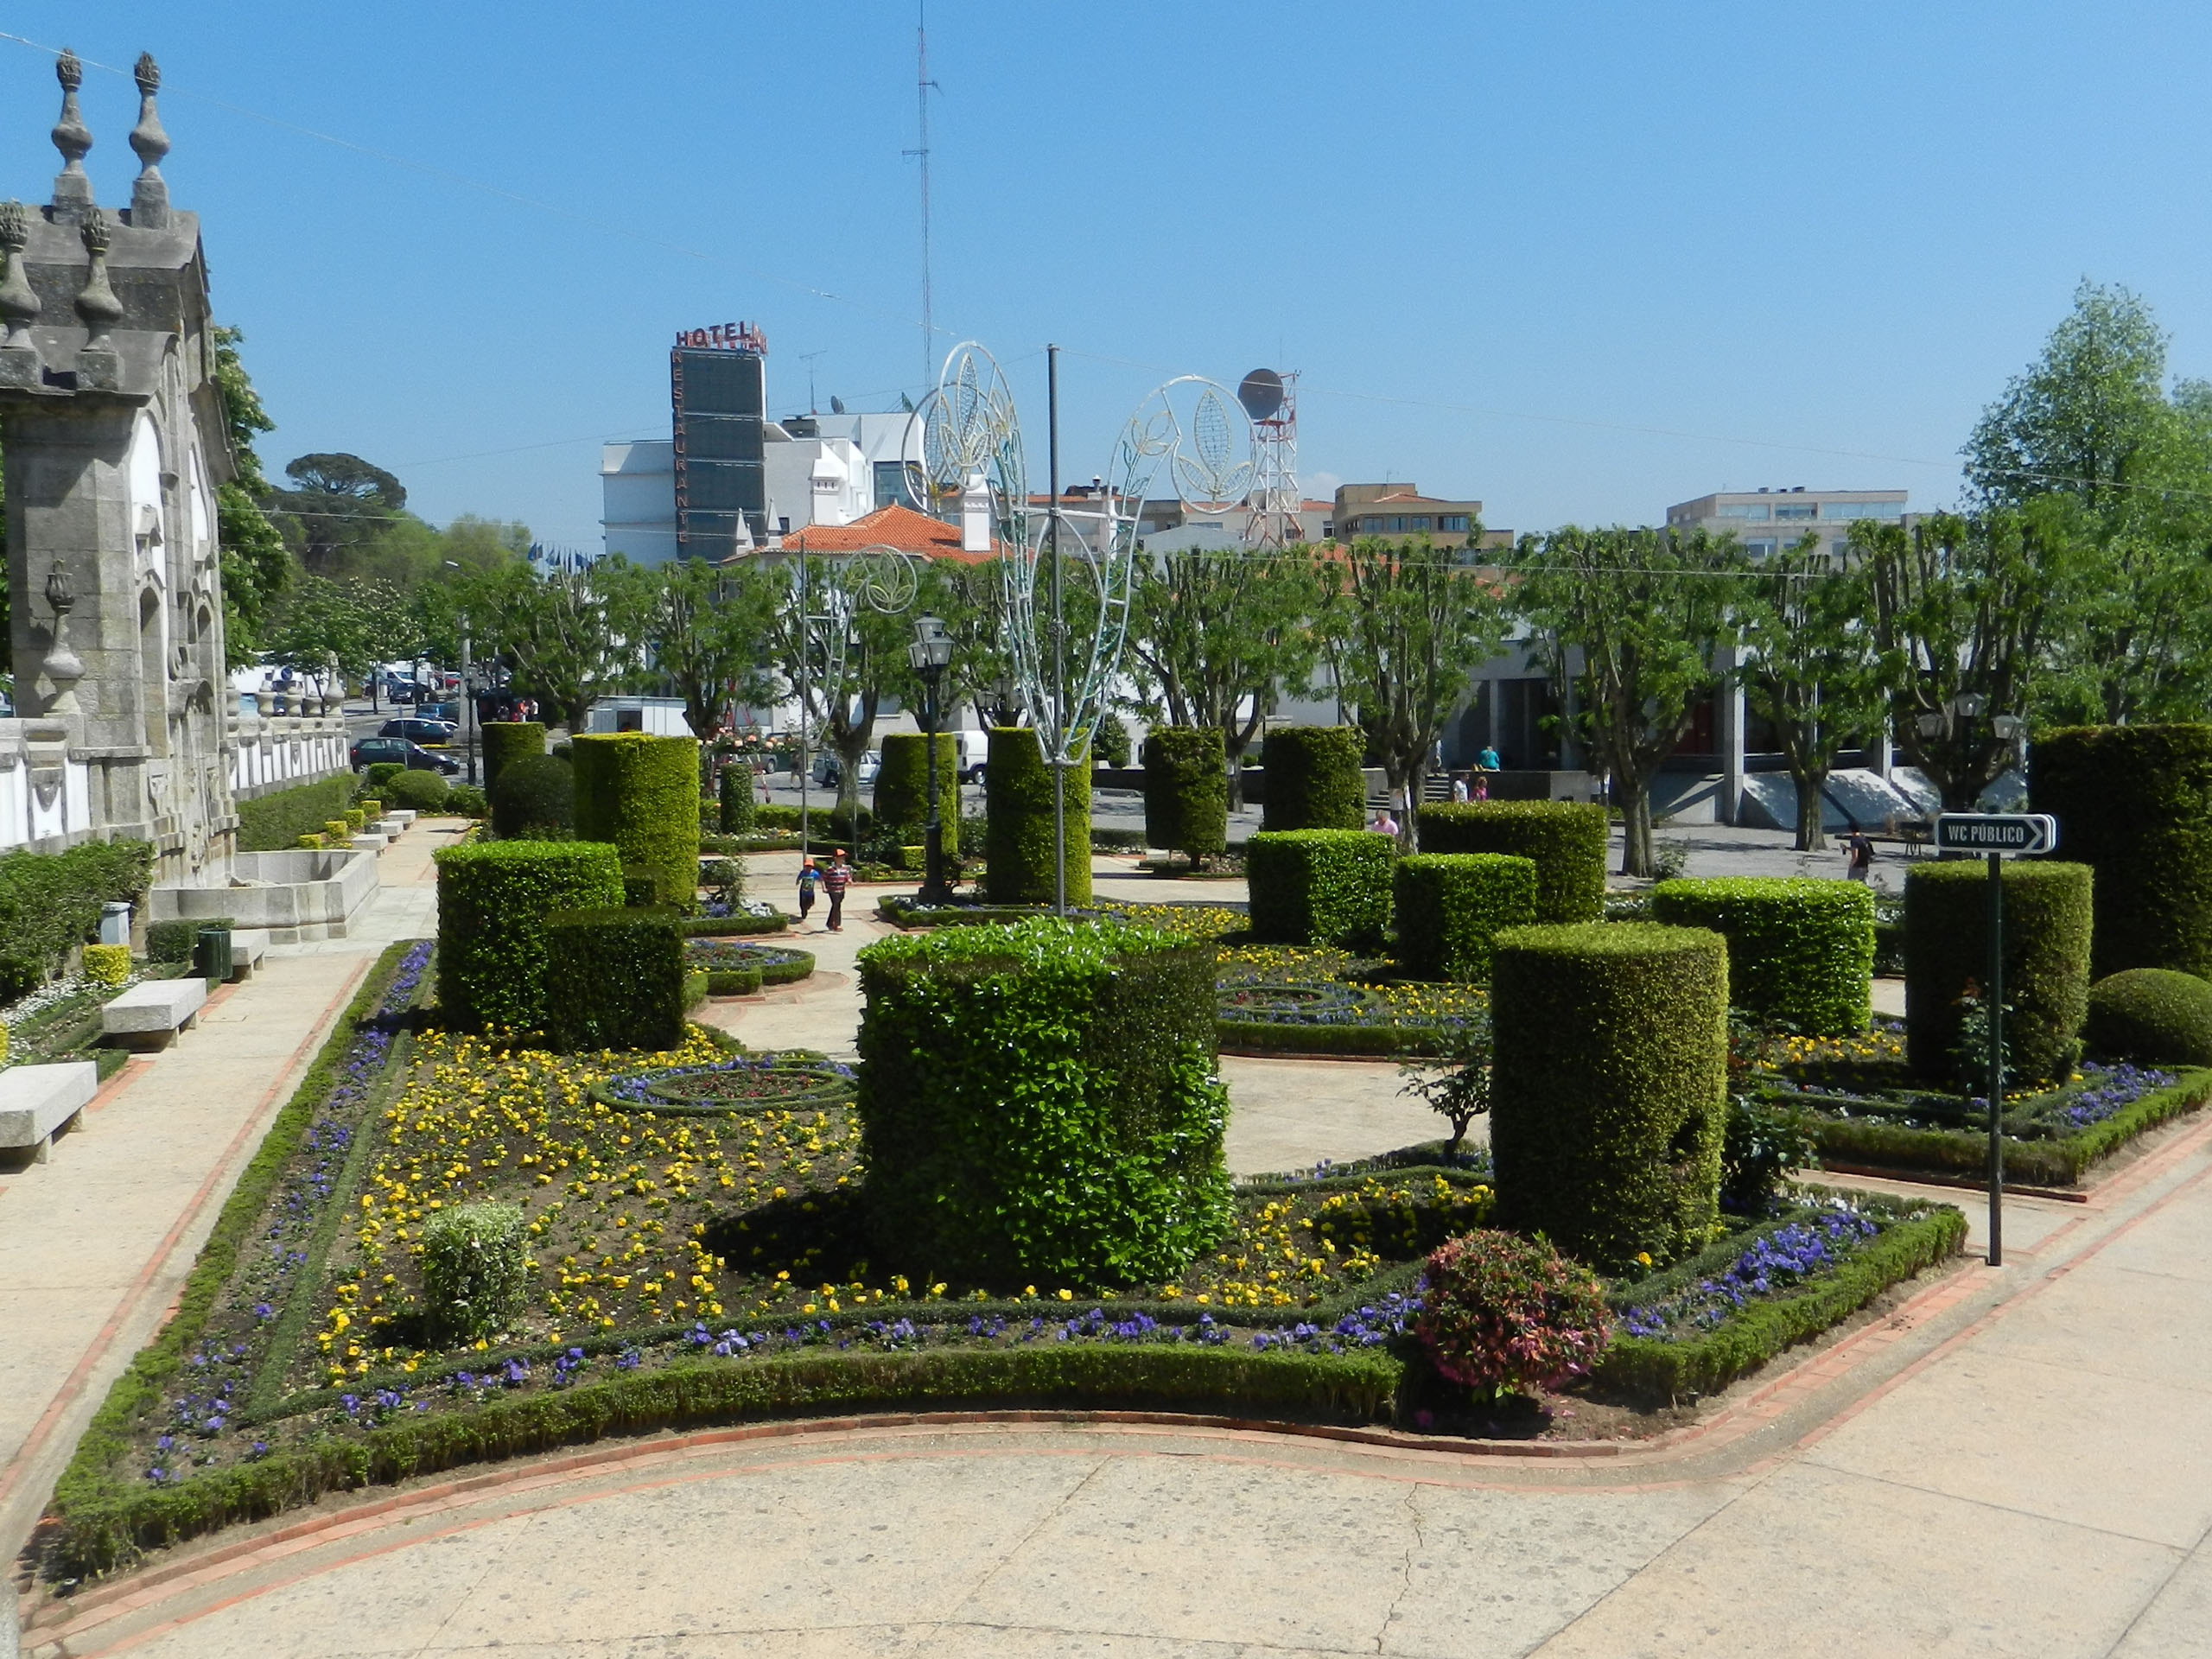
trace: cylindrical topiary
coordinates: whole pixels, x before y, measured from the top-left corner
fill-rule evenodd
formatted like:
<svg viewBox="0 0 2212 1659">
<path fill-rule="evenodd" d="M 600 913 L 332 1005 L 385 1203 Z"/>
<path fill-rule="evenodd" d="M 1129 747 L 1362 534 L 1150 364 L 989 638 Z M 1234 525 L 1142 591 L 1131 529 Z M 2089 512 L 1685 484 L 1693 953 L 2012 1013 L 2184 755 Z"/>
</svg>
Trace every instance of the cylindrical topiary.
<svg viewBox="0 0 2212 1659">
<path fill-rule="evenodd" d="M 2005 1033 L 2011 1077 L 2029 1084 L 2067 1077 L 2078 1056 L 2089 982 L 2094 884 L 2088 866 L 2072 862 L 2005 861 L 2003 865 Z M 1905 889 L 1907 1062 L 1912 1071 L 1931 1081 L 1952 1081 L 1961 1074 L 1960 1032 L 1967 988 L 1985 988 L 1987 975 L 1987 871 L 1980 859 L 1924 861 L 1908 870 Z"/>
<path fill-rule="evenodd" d="M 1273 728 L 1267 733 L 1261 749 L 1263 774 L 1262 830 L 1272 833 L 1304 830 L 1354 830 L 1362 828 L 1365 798 L 1362 736 L 1351 727 L 1298 726 Z"/>
<path fill-rule="evenodd" d="M 1034 731 L 1027 728 L 1000 728 L 990 731 L 987 774 L 986 889 L 989 903 L 1008 905 L 1051 904 L 1055 897 L 1056 863 L 1053 850 L 1054 783 Z M 1088 905 L 1091 897 L 1090 787 L 1089 767 L 1079 766 L 1065 768 L 1065 892 L 1070 905 Z"/>
<path fill-rule="evenodd" d="M 1224 737 L 1219 728 L 1156 727 L 1146 737 L 1142 748 L 1147 844 L 1184 854 L 1194 866 L 1201 856 L 1223 853 L 1226 847 L 1227 814 L 1226 753 Z"/>
<path fill-rule="evenodd" d="M 1764 1020 L 1807 1035 L 1839 1036 L 1864 1032 L 1871 1022 L 1871 979 L 1874 952 L 1874 905 L 1871 893 L 1859 882 L 1807 878 L 1724 878 L 1668 880 L 1652 889 L 1652 919 L 1661 924 L 1712 929 L 1728 940 L 1731 991 L 1737 1005 Z"/>
<path fill-rule="evenodd" d="M 1373 949 L 1380 944 L 1390 920 L 1395 838 L 1363 830 L 1313 830 L 1253 835 L 1245 846 L 1252 937 L 1262 942 Z"/>
<path fill-rule="evenodd" d="M 749 835 L 753 831 L 757 819 L 753 769 L 748 760 L 739 759 L 724 766 L 718 779 L 717 828 L 722 835 Z"/>
<path fill-rule="evenodd" d="M 1643 1253 L 1665 1262 L 1703 1246 L 1717 1223 L 1726 1106 L 1728 975 L 1726 941 L 1712 931 L 1645 924 L 1584 924 L 1508 929 L 1493 940 L 1491 1014 L 1494 1036 L 1491 1131 L 1502 1223 L 1522 1233 L 1538 1233 L 1602 1271 L 1618 1268 Z"/>
<path fill-rule="evenodd" d="M 1410 976 L 1421 979 L 1484 983 L 1489 977 L 1492 938 L 1501 929 L 1535 922 L 1538 874 L 1532 860 L 1508 855 L 1422 854 L 1398 859 L 1394 872 L 1394 912 L 1396 921 L 1395 959 Z"/>
<path fill-rule="evenodd" d="M 1538 920 L 1548 924 L 1598 920 L 1604 913 L 1609 825 L 1605 808 L 1592 804 L 1554 801 L 1497 801 L 1423 805 L 1416 812 L 1419 846 L 1424 853 L 1503 854 L 1529 858 L 1539 870 Z"/>
<path fill-rule="evenodd" d="M 623 864 L 650 871 L 658 887 L 658 902 L 687 913 L 696 908 L 698 876 L 698 741 L 694 738 L 622 733 L 581 736 L 574 741 L 573 764 L 575 769 L 575 833 L 580 840 L 607 842 L 619 849 Z"/>
<path fill-rule="evenodd" d="M 920 845 L 928 815 L 930 741 L 921 734 L 892 734 L 882 739 L 881 759 L 874 792 L 874 817 L 880 833 L 912 834 L 909 844 Z M 946 857 L 957 856 L 960 809 L 957 741 L 951 734 L 939 733 L 935 737 L 941 840 Z"/>
<path fill-rule="evenodd" d="M 485 785 L 488 789 L 495 788 L 498 779 L 508 761 L 539 756 L 546 753 L 546 729 L 541 723 L 497 721 L 480 725 Z"/>
<path fill-rule="evenodd" d="M 2100 1058 L 2154 1065 L 2212 1066 L 2212 982 L 2176 969 L 2134 969 L 2113 975 L 2093 984 L 2088 992 L 2084 1036 L 2088 1051 Z"/>
<path fill-rule="evenodd" d="M 577 908 L 554 912 L 546 918 L 547 1011 L 544 1027 L 549 1046 L 560 1052 L 673 1048 L 683 1040 L 685 964 L 676 912 L 669 908 Z"/>
<path fill-rule="evenodd" d="M 438 880 L 438 997 L 447 1024 L 460 1030 L 539 1031 L 545 1025 L 547 1003 L 546 918 L 556 910 L 620 906 L 623 896 L 620 857 L 613 847 L 600 842 L 516 841 L 475 843 L 441 849 L 435 855 Z"/>
<path fill-rule="evenodd" d="M 866 1007 L 857 1045 L 862 1059 L 857 1104 L 871 1225 L 885 1257 L 938 1280 L 1014 1289 L 1029 1282 L 1082 1290 L 1160 1284 L 1175 1278 L 1227 1228 L 1232 1200 L 1222 1150 L 1229 1102 L 1216 1071 L 1213 947 L 1175 935 L 1118 923 L 1068 923 L 1044 918 L 1007 926 L 945 928 L 883 940 L 859 957 Z"/>
<path fill-rule="evenodd" d="M 511 760 L 496 786 L 488 791 L 492 835 L 500 840 L 536 840 L 555 838 L 574 832 L 575 778 L 570 762 L 549 754 Z"/>
<path fill-rule="evenodd" d="M 2069 861 L 2086 864 L 2094 871 L 2092 973 L 2101 977 L 2139 967 L 2172 969 L 2212 978 L 2212 724 L 2154 725 L 2061 728 L 2037 737 L 2029 751 L 2031 804 L 2058 818 L 2060 853 Z"/>
</svg>

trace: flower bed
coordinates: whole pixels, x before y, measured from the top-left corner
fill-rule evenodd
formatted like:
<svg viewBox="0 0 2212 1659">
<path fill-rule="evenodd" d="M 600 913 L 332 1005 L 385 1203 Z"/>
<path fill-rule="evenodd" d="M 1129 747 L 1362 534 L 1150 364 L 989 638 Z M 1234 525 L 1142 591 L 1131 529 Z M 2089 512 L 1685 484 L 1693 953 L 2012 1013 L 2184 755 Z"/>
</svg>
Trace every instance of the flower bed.
<svg viewBox="0 0 2212 1659">
<path fill-rule="evenodd" d="M 766 986 L 791 983 L 808 977 L 815 971 L 816 959 L 812 954 L 797 948 L 741 943 L 723 938 L 694 937 L 684 941 L 685 969 L 706 976 L 708 994 L 717 995 L 745 995 Z"/>
<path fill-rule="evenodd" d="M 1217 1036 L 1224 1052 L 1263 1053 L 1298 1052 L 1387 1057 L 1427 1055 L 1444 1052 L 1450 1032 L 1487 1018 L 1488 994 L 1480 987 L 1405 980 L 1393 976 L 1388 964 L 1326 949 L 1233 944 L 1221 946 Z"/>
<path fill-rule="evenodd" d="M 1986 1098 L 1945 1092 L 1914 1078 L 1904 1068 L 1903 1033 L 1886 1020 L 1864 1036 L 1842 1039 L 1772 1038 L 1760 1040 L 1748 1057 L 1743 1084 L 1755 1101 L 1796 1116 L 1827 1162 L 1973 1178 L 1986 1168 L 1988 1122 Z M 2002 1116 L 2007 1178 L 2021 1185 L 2075 1185 L 2094 1165 L 2152 1127 L 2212 1100 L 2212 1071 L 2164 1070 L 2090 1063 L 2055 1088 L 2008 1093 Z"/>
<path fill-rule="evenodd" d="M 592 1086 L 592 1098 L 618 1110 L 640 1109 L 656 1113 L 714 1113 L 818 1107 L 850 1101 L 854 1090 L 852 1069 L 802 1052 L 785 1053 L 745 1053 L 708 1063 L 658 1068 L 618 1075 Z"/>
</svg>

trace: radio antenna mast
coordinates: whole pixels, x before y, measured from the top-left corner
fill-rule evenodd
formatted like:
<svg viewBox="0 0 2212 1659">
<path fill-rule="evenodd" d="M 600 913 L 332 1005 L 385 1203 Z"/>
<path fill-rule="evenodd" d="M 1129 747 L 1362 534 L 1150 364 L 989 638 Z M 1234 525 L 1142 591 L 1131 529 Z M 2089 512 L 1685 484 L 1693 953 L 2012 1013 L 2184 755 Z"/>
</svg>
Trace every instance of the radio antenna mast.
<svg viewBox="0 0 2212 1659">
<path fill-rule="evenodd" d="M 934 349 L 931 258 L 931 206 L 930 149 L 927 113 L 927 93 L 938 86 L 927 73 L 925 0 L 918 0 L 918 147 L 904 153 L 918 158 L 921 201 L 921 286 L 924 373 L 922 384 L 925 390 L 936 385 L 938 368 Z"/>
</svg>

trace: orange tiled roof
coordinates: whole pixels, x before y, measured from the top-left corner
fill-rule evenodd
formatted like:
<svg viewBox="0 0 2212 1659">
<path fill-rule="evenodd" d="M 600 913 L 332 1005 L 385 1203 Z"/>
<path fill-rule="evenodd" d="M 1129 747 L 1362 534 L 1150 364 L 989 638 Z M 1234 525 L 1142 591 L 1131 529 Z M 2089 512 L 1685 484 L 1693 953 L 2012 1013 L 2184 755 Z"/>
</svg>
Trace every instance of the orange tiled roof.
<svg viewBox="0 0 2212 1659">
<path fill-rule="evenodd" d="M 982 563 L 994 554 L 963 551 L 959 524 L 943 522 L 904 505 L 892 504 L 880 508 L 848 524 L 838 526 L 815 524 L 782 537 L 783 549 L 816 553 L 855 552 L 873 547 L 888 547 L 897 550 L 969 563 Z"/>
</svg>

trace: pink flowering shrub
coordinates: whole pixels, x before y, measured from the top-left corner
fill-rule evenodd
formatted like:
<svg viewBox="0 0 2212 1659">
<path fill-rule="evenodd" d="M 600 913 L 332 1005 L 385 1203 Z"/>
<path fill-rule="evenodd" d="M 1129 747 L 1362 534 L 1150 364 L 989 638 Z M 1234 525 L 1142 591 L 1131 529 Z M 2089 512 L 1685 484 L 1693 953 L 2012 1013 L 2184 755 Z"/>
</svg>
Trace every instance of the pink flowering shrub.
<svg viewBox="0 0 2212 1659">
<path fill-rule="evenodd" d="M 1447 1241 L 1427 1259 L 1423 1307 L 1414 1330 L 1439 1373 L 1452 1382 L 1492 1394 L 1556 1384 L 1586 1371 L 1609 1342 L 1607 1310 L 1598 1278 L 1545 1243 L 1499 1230 L 1479 1230 Z"/>
</svg>

